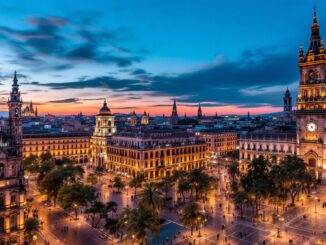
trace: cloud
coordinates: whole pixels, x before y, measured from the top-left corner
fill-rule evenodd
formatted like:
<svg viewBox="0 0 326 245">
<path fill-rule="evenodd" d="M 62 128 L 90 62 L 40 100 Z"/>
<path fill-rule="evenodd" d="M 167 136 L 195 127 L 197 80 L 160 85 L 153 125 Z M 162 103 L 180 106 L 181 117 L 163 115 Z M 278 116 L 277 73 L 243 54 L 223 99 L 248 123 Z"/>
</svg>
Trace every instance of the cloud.
<svg viewBox="0 0 326 245">
<path fill-rule="evenodd" d="M 121 46 L 122 39 L 119 36 L 125 36 L 126 29 L 112 30 L 103 30 L 94 26 L 90 23 L 84 24 L 76 23 L 70 19 L 52 16 L 48 17 L 32 18 L 27 19 L 27 24 L 24 29 L 18 29 L 5 26 L 0 26 L 0 39 L 6 40 L 16 55 L 15 63 L 34 66 L 35 64 L 39 65 L 38 69 L 51 70 L 64 70 L 71 69 L 74 65 L 84 62 L 91 62 L 101 64 L 111 64 L 120 67 L 126 67 L 142 60 L 138 55 L 132 54 L 132 51 L 127 48 Z"/>
<path fill-rule="evenodd" d="M 81 100 L 77 98 L 68 98 L 64 99 L 56 100 L 48 101 L 48 103 L 55 103 L 59 104 L 64 103 L 77 103 Z"/>
<path fill-rule="evenodd" d="M 201 67 L 195 70 L 176 75 L 145 75 L 128 79 L 121 79 L 110 76 L 102 76 L 91 78 L 87 78 L 76 81 L 60 83 L 45 83 L 39 85 L 50 87 L 54 89 L 66 89 L 103 88 L 112 90 L 116 93 L 127 91 L 139 91 L 146 92 L 146 94 L 158 96 L 176 96 L 179 103 L 196 103 L 204 101 L 203 107 L 214 106 L 221 106 L 230 104 L 239 106 L 254 105 L 258 106 L 269 105 L 278 106 L 282 104 L 282 97 L 287 85 L 293 84 L 297 79 L 298 74 L 296 66 L 296 62 L 297 58 L 292 51 L 284 52 L 271 51 L 262 49 L 245 51 L 237 61 L 229 61 L 226 59 L 222 62 L 215 62 Z M 143 73 L 146 71 L 136 70 L 136 73 Z"/>
</svg>

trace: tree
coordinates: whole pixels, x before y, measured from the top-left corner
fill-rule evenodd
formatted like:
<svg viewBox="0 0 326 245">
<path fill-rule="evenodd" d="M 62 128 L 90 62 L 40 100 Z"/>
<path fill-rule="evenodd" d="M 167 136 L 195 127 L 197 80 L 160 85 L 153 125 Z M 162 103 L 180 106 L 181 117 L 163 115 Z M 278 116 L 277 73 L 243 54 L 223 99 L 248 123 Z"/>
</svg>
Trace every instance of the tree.
<svg viewBox="0 0 326 245">
<path fill-rule="evenodd" d="M 205 218 L 203 214 L 200 210 L 200 208 L 198 204 L 194 202 L 190 202 L 185 205 L 180 215 L 180 220 L 182 224 L 190 228 L 191 232 L 191 235 L 193 235 L 193 231 L 194 227 L 202 224 L 199 222 L 204 222 L 204 218 Z"/>
<path fill-rule="evenodd" d="M 157 186 L 161 191 L 165 193 L 165 200 L 169 199 L 168 198 L 168 193 L 171 189 L 173 186 L 174 185 L 173 180 L 171 177 L 168 176 L 164 178 L 159 182 L 158 181 Z"/>
<path fill-rule="evenodd" d="M 39 164 L 38 157 L 35 155 L 33 154 L 31 155 L 24 160 L 23 159 L 23 163 L 24 169 L 32 173 L 37 173 L 39 170 Z"/>
<path fill-rule="evenodd" d="M 28 244 L 33 244 L 33 236 L 39 234 L 41 230 L 41 226 L 38 220 L 39 219 L 32 218 L 28 218 L 25 222 L 25 236 L 27 239 L 28 240 Z"/>
<path fill-rule="evenodd" d="M 116 176 L 113 181 L 114 181 L 113 186 L 115 188 L 116 188 L 118 193 L 121 191 L 119 190 L 125 187 L 125 184 L 119 176 Z"/>
<path fill-rule="evenodd" d="M 42 162 L 44 162 L 52 160 L 52 153 L 51 155 L 50 151 L 46 151 L 48 152 L 42 153 L 40 157 Z"/>
<path fill-rule="evenodd" d="M 118 216 L 118 219 L 117 228 L 121 235 L 120 238 L 121 241 L 125 232 L 126 233 L 127 232 L 129 219 L 131 215 L 132 210 L 128 207 L 127 207 L 123 209 Z"/>
<path fill-rule="evenodd" d="M 64 182 L 64 179 L 62 174 L 60 170 L 54 169 L 52 171 L 48 173 L 44 176 L 39 184 L 38 183 L 39 190 L 41 193 L 46 194 L 48 199 L 54 198 L 53 199 L 54 208 L 56 206 L 56 202 L 60 188 L 61 188 Z"/>
<path fill-rule="evenodd" d="M 304 161 L 296 156 L 288 156 L 280 162 L 280 166 L 283 172 L 285 178 L 284 181 L 285 181 L 284 185 L 285 189 L 289 194 L 291 198 L 291 205 L 294 206 L 295 204 L 295 200 L 296 196 L 300 193 L 300 191 L 304 189 L 307 184 L 308 183 L 309 183 L 309 187 L 313 181 L 314 183 L 313 178 L 309 177 L 310 173 L 308 172 L 305 164 Z"/>
<path fill-rule="evenodd" d="M 132 188 L 134 188 L 134 195 L 136 198 L 137 192 L 137 188 L 141 188 L 142 186 L 142 184 L 145 180 L 145 178 L 143 174 L 139 174 L 141 175 L 138 175 L 132 178 L 129 182 L 129 186 Z"/>
<path fill-rule="evenodd" d="M 178 186 L 177 191 L 183 199 L 184 202 L 185 200 L 185 193 L 187 193 L 191 188 L 189 181 L 184 177 L 185 178 L 180 179 L 179 183 L 178 181 Z"/>
<path fill-rule="evenodd" d="M 92 174 L 89 174 L 86 181 L 88 182 L 86 183 L 89 183 L 93 185 L 96 185 L 98 182 L 98 176 L 97 178 L 96 174 L 90 173 Z"/>
<path fill-rule="evenodd" d="M 60 170 L 65 181 L 72 182 L 76 182 L 77 180 L 77 178 L 81 178 L 83 176 L 84 172 L 83 168 L 79 166 L 75 166 L 68 164 L 70 165 L 64 165 L 61 167 L 59 167 Z"/>
<path fill-rule="evenodd" d="M 113 201 L 109 201 L 108 203 L 107 201 L 106 208 L 106 212 L 110 213 L 111 211 L 111 218 L 113 218 L 113 213 L 116 213 L 117 211 L 118 205 L 117 203 Z"/>
<path fill-rule="evenodd" d="M 232 199 L 236 206 L 237 205 L 239 207 L 240 211 L 240 217 L 243 218 L 243 206 L 250 203 L 250 201 L 248 193 L 244 191 L 240 191 L 238 192 L 237 192 L 232 195 Z"/>
<path fill-rule="evenodd" d="M 63 209 L 68 210 L 73 210 L 75 213 L 75 217 L 77 220 L 78 216 L 78 209 L 81 207 L 85 207 L 89 203 L 95 199 L 95 190 L 93 187 L 79 183 L 75 183 L 71 185 L 64 185 L 64 186 L 60 188 L 58 195 L 58 200 L 60 203 Z"/>
<path fill-rule="evenodd" d="M 152 211 L 152 213 L 154 213 L 159 210 L 160 210 L 164 203 L 164 201 L 159 192 L 158 191 L 157 187 L 154 183 L 150 182 L 152 183 L 146 183 L 145 186 L 144 190 L 140 193 L 139 198 L 140 196 L 139 203 L 140 205 Z"/>
<path fill-rule="evenodd" d="M 93 201 L 95 202 L 92 202 L 90 207 L 87 210 L 86 208 L 86 213 L 87 213 L 91 214 L 91 218 L 92 222 L 91 224 L 93 228 L 94 227 L 96 226 L 95 222 L 98 214 L 98 216 L 99 216 L 105 211 L 106 207 L 102 202 L 98 201 Z M 101 218 L 99 217 L 98 217 L 99 219 Z"/>
<path fill-rule="evenodd" d="M 158 214 L 153 213 L 148 209 L 142 206 L 140 206 L 137 208 L 132 210 L 129 216 L 129 217 L 127 225 L 127 229 L 126 229 L 129 236 L 133 239 L 133 243 L 136 242 L 140 245 L 145 245 L 147 241 L 148 236 L 151 235 L 157 235 L 160 229 L 160 220 Z"/>
</svg>

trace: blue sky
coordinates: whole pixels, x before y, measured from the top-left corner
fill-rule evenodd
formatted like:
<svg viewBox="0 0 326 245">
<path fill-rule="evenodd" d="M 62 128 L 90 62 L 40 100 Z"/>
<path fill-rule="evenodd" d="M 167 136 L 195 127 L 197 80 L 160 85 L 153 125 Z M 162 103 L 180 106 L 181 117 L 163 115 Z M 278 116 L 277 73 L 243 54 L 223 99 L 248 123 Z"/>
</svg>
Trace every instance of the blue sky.
<svg viewBox="0 0 326 245">
<path fill-rule="evenodd" d="M 153 114 L 170 113 L 171 98 L 177 97 L 180 113 L 195 114 L 198 103 L 202 103 L 204 114 L 245 113 L 249 111 L 256 113 L 278 111 L 282 105 L 282 97 L 287 85 L 295 98 L 298 75 L 297 66 L 298 46 L 308 44 L 313 12 L 314 1 L 304 0 L 236 0 L 232 1 L 210 0 L 109 0 L 80 1 L 75 0 L 63 1 L 59 0 L 34 1 L 13 0 L 0 3 L 0 73 L 2 102 L 6 100 L 12 73 L 16 69 L 20 75 L 21 88 L 24 101 L 32 100 L 39 105 L 40 113 L 96 113 L 104 97 L 108 99 L 113 112 L 148 111 Z M 326 31 L 326 1 L 317 1 L 318 15 L 322 36 Z"/>
</svg>

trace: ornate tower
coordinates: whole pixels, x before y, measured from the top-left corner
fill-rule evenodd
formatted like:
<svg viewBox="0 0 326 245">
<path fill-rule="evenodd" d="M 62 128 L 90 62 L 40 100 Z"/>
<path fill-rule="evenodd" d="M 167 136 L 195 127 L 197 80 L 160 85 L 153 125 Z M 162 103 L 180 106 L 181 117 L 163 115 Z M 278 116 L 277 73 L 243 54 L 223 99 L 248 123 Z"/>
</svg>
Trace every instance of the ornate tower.
<svg viewBox="0 0 326 245">
<path fill-rule="evenodd" d="M 141 123 L 143 125 L 147 125 L 149 122 L 149 118 L 145 110 L 143 116 L 142 114 Z"/>
<path fill-rule="evenodd" d="M 303 47 L 300 48 L 299 57 L 299 64 L 300 78 L 297 102 L 297 110 L 295 114 L 297 123 L 297 154 L 304 159 L 310 168 L 314 170 L 319 178 L 321 177 L 322 169 L 326 167 L 326 134 L 325 130 L 326 126 L 326 59 L 325 52 L 319 29 L 319 25 L 317 21 L 317 16 L 316 9 L 315 7 L 309 47 L 306 54 L 304 54 Z"/>
<path fill-rule="evenodd" d="M 21 115 L 22 108 L 22 104 L 23 104 L 19 90 L 17 75 L 15 71 L 12 87 L 12 90 L 10 94 L 10 97 L 8 101 L 9 113 L 8 123 L 9 133 L 8 137 L 10 142 L 10 146 L 11 146 L 15 149 L 17 156 L 22 156 L 22 113 Z"/>
<path fill-rule="evenodd" d="M 197 118 L 200 119 L 202 119 L 202 111 L 200 103 L 199 104 L 197 114 Z"/>
<path fill-rule="evenodd" d="M 111 112 L 107 104 L 105 99 L 103 105 L 96 117 L 96 123 L 93 135 L 91 139 L 91 160 L 93 165 L 98 166 L 105 167 L 106 159 L 106 154 L 105 147 L 112 135 L 116 133 L 115 116 Z"/>
<path fill-rule="evenodd" d="M 22 166 L 22 123 L 21 112 L 22 102 L 19 90 L 17 75 L 15 71 L 10 97 L 8 101 L 9 112 L 8 123 L 7 142 L 0 147 L 0 182 L 1 186 L 0 191 L 0 244 L 24 244 L 24 232 L 25 216 L 24 212 L 25 206 L 25 198 L 24 177 Z"/>
<path fill-rule="evenodd" d="M 138 121 L 137 116 L 135 112 L 136 111 L 134 111 L 131 116 L 130 121 L 130 126 L 134 127 L 135 126 L 136 126 Z"/>
<path fill-rule="evenodd" d="M 292 112 L 292 97 L 288 88 L 287 89 L 285 93 L 283 98 L 284 104 L 284 112 Z"/>
<path fill-rule="evenodd" d="M 173 125 L 177 125 L 179 120 L 177 111 L 177 107 L 175 97 L 174 100 L 173 106 L 172 110 L 171 119 L 171 124 Z"/>
</svg>

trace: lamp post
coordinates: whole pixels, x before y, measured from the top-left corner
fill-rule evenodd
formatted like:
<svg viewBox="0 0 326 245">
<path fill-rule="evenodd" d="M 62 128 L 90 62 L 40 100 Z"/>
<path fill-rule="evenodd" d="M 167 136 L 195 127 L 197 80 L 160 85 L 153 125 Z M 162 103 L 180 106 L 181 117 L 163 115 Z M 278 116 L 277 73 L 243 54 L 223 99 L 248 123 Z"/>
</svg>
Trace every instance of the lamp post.
<svg viewBox="0 0 326 245">
<path fill-rule="evenodd" d="M 317 201 L 318 197 L 317 196 L 314 198 L 315 204 L 315 214 L 317 214 Z"/>
</svg>

